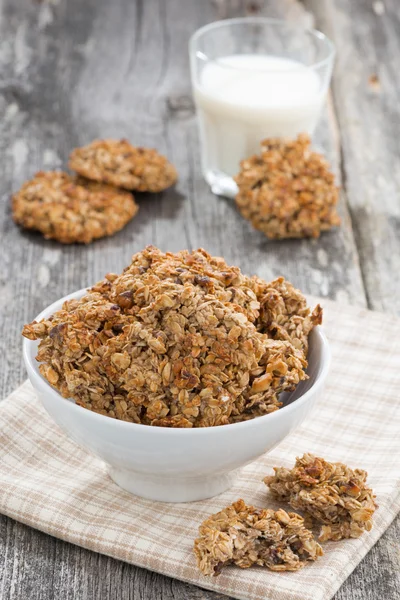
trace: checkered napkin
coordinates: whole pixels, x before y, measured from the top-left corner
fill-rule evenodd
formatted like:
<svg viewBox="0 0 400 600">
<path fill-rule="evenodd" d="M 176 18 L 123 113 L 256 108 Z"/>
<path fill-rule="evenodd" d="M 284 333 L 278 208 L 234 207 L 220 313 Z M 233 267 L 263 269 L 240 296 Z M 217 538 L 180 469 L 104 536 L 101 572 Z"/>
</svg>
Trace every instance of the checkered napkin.
<svg viewBox="0 0 400 600">
<path fill-rule="evenodd" d="M 111 481 L 102 462 L 78 447 L 55 425 L 39 403 L 29 383 L 25 383 L 0 405 L 0 512 L 33 527 L 78 545 L 160 573 L 241 599 L 262 600 L 328 600 L 387 528 L 400 509 L 400 323 L 387 316 L 323 301 L 325 309 L 325 329 L 332 346 L 333 362 L 326 390 L 317 407 L 302 426 L 275 449 L 244 469 L 236 486 L 214 499 L 184 504 L 166 504 L 145 500 L 126 493 Z M 369 473 L 369 482 L 376 492 L 379 508 L 375 513 L 373 530 L 358 539 L 324 543 L 325 555 L 298 572 L 277 573 L 258 567 L 243 570 L 232 566 L 225 569 L 218 578 L 206 578 L 196 568 L 192 547 L 200 521 L 241 497 L 250 505 L 277 507 L 261 480 L 275 465 L 292 466 L 296 456 L 309 451 L 333 461 L 342 461 L 350 466 L 366 469 Z"/>
</svg>

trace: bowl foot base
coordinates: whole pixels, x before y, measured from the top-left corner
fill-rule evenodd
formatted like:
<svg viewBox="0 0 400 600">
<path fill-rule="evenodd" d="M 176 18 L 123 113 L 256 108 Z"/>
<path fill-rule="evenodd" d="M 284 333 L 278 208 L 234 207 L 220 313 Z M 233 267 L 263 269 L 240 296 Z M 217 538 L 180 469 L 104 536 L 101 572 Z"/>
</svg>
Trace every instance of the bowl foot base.
<svg viewBox="0 0 400 600">
<path fill-rule="evenodd" d="M 173 477 L 148 475 L 114 467 L 109 467 L 109 474 L 112 480 L 119 486 L 125 490 L 140 497 L 157 501 L 178 503 L 196 501 L 206 499 L 220 494 L 229 489 L 234 483 L 237 477 L 239 471 L 237 470 L 226 473 L 213 475 L 181 478 Z"/>
</svg>

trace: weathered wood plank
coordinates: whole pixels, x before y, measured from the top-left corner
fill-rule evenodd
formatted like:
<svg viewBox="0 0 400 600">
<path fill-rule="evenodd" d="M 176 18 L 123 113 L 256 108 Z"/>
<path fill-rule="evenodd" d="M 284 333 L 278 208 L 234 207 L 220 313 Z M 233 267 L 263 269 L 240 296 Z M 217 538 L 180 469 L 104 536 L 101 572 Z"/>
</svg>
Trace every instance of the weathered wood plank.
<svg viewBox="0 0 400 600">
<path fill-rule="evenodd" d="M 398 57 L 400 50 L 400 16 L 398 0 L 375 1 L 369 0 L 338 0 L 333 3 L 328 0 L 306 0 L 305 5 L 315 12 L 319 26 L 335 41 L 339 49 L 337 56 L 333 87 L 334 100 L 340 127 L 340 142 L 343 154 L 342 171 L 345 182 L 353 228 L 356 240 L 369 307 L 400 315 L 399 275 L 400 265 L 400 123 L 398 111 L 398 100 L 400 88 Z"/>
<path fill-rule="evenodd" d="M 341 208 L 344 224 L 339 232 L 326 235 L 317 242 L 270 243 L 243 223 L 230 203 L 212 196 L 200 176 L 197 132 L 189 82 L 187 43 L 190 33 L 207 21 L 242 14 L 265 14 L 309 22 L 310 16 L 293 0 L 262 2 L 229 1 L 201 2 L 151 0 L 131 2 L 127 0 L 46 1 L 2 0 L 0 14 L 0 107 L 1 197 L 5 208 L 1 216 L 1 245 L 2 255 L 0 299 L 1 304 L 0 341 L 0 397 L 6 396 L 25 376 L 21 358 L 20 328 L 47 304 L 65 294 L 99 279 L 106 271 L 121 270 L 133 252 L 152 242 L 169 251 L 201 245 L 248 271 L 268 278 L 283 273 L 306 292 L 362 304 L 366 302 L 345 194 Z M 11 222 L 8 204 L 9 194 L 38 169 L 64 166 L 70 149 L 93 138 L 108 135 L 129 137 L 137 144 L 152 145 L 167 153 L 180 170 L 178 190 L 155 196 L 141 196 L 139 216 L 120 234 L 87 247 L 62 247 L 32 234 L 21 233 Z M 72 546 L 1 517 L 0 522 L 0 598 L 5 600 L 62 598 L 68 600 L 107 598 L 145 600 L 177 598 L 181 600 L 216 599 L 220 596 Z M 370 572 L 365 596 L 380 589 L 376 569 L 369 567 L 384 557 L 394 565 L 394 554 L 388 550 L 396 532 L 378 545 L 359 569 Z M 340 163 L 334 117 L 327 111 L 318 133 L 317 143 L 323 146 L 337 168 Z M 340 600 L 354 600 L 360 587 L 359 575 L 353 576 L 339 594 Z"/>
<path fill-rule="evenodd" d="M 357 246 L 369 308 L 400 314 L 399 292 L 400 242 L 399 212 L 400 178 L 400 148 L 398 141 L 399 119 L 395 117 L 400 80 L 395 64 L 400 42 L 399 10 L 396 0 L 373 2 L 365 0 L 328 2 L 330 0 L 305 0 L 304 4 L 314 14 L 317 26 L 334 40 L 338 49 L 333 84 L 334 110 L 338 119 L 338 143 L 342 156 L 341 169 Z M 340 589 L 336 596 L 337 600 L 356 597 L 370 600 L 380 597 L 396 600 L 400 599 L 400 554 L 395 550 L 400 532 L 400 516 Z"/>
</svg>

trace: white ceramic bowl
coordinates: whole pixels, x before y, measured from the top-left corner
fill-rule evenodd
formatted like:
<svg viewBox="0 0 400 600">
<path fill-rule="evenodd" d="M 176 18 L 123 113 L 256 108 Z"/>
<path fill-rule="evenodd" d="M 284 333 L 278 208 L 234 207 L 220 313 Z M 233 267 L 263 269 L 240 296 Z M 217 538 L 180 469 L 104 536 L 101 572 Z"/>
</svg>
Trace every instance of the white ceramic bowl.
<svg viewBox="0 0 400 600">
<path fill-rule="evenodd" d="M 57 424 L 80 446 L 90 451 L 107 463 L 110 475 L 114 482 L 126 490 L 145 498 L 168 502 L 184 502 L 198 500 L 214 496 L 226 490 L 233 484 L 239 469 L 275 447 L 305 419 L 321 394 L 330 364 L 330 352 L 327 340 L 319 327 L 311 332 L 309 355 L 308 380 L 300 383 L 294 392 L 281 395 L 285 406 L 273 413 L 244 422 L 216 427 L 185 429 L 154 427 L 120 421 L 93 412 L 76 405 L 72 400 L 65 399 L 40 375 L 36 358 L 38 342 L 24 339 L 23 354 L 29 378 L 44 407 Z M 60 308 L 65 300 L 80 297 L 85 293 L 84 289 L 58 300 L 37 316 L 36 320 L 48 317 Z"/>
</svg>

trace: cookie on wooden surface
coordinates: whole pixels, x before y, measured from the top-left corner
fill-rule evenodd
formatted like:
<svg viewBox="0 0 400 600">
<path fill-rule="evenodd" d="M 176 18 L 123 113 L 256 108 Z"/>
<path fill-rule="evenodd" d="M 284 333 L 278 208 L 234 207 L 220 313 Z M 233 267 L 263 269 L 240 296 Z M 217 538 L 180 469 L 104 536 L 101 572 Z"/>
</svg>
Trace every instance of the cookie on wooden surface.
<svg viewBox="0 0 400 600">
<path fill-rule="evenodd" d="M 81 177 L 73 177 L 61 171 L 50 171 L 48 172 L 39 172 L 29 181 L 25 183 L 12 199 L 12 213 L 15 222 L 24 228 L 38 230 L 48 239 L 54 239 L 65 244 L 76 243 L 89 243 L 95 239 L 112 235 L 124 227 L 137 213 L 138 207 L 130 193 L 115 187 L 90 181 Z"/>
<path fill-rule="evenodd" d="M 111 184 L 129 190 L 134 190 L 146 192 L 159 192 L 173 185 L 177 179 L 177 173 L 175 167 L 163 156 L 153 149 L 132 146 L 126 139 L 114 140 L 96 140 L 85 146 L 73 150 L 70 156 L 69 167 L 87 178 L 96 181 Z"/>
<path fill-rule="evenodd" d="M 243 217 L 249 220 L 253 227 L 261 231 L 270 239 L 313 237 L 319 237 L 322 232 L 340 224 L 340 219 L 336 211 L 338 196 L 338 190 L 328 164 L 323 156 L 310 150 L 310 137 L 304 133 L 295 140 L 288 141 L 280 138 L 264 140 L 261 145 L 261 155 L 255 155 L 241 162 L 241 171 L 235 178 L 239 190 L 235 200 L 238 208 Z"/>
</svg>

